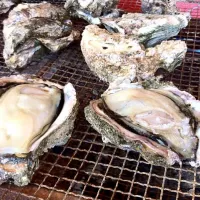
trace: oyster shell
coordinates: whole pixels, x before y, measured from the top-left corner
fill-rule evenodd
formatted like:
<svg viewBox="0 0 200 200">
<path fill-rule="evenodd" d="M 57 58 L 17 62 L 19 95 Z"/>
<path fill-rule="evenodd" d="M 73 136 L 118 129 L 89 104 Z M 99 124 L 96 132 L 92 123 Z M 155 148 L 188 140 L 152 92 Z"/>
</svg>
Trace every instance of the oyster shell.
<svg viewBox="0 0 200 200">
<path fill-rule="evenodd" d="M 198 163 L 200 157 L 196 151 L 198 143 L 197 134 L 199 131 L 200 117 L 200 102 L 187 92 L 178 90 L 176 87 L 167 83 L 163 84 L 151 84 L 149 87 L 136 83 L 132 84 L 124 82 L 115 86 L 115 83 L 111 84 L 108 90 L 103 94 L 101 99 L 97 100 L 91 101 L 89 106 L 85 107 L 85 114 L 86 118 L 96 131 L 97 130 L 102 136 L 103 141 L 112 143 L 123 149 L 132 149 L 141 153 L 142 157 L 152 164 L 159 165 L 172 165 L 177 162 L 180 163 L 185 160 L 193 160 L 193 162 Z"/>
<path fill-rule="evenodd" d="M 180 13 L 176 15 L 163 15 L 135 13 L 127 13 L 129 14 L 124 14 L 122 17 L 114 19 L 112 18 L 104 18 L 101 20 L 102 24 L 106 27 L 108 31 L 113 32 L 118 32 L 122 34 L 130 37 L 134 39 L 136 39 L 146 47 L 150 47 L 154 46 L 162 41 L 169 39 L 171 37 L 178 35 L 179 31 L 187 26 L 190 19 L 190 14 L 188 13 Z"/>
<path fill-rule="evenodd" d="M 111 33 L 104 29 L 102 29 L 95 25 L 90 25 L 85 28 L 81 42 L 81 48 L 86 62 L 90 69 L 101 79 L 107 82 L 111 82 L 119 78 L 126 78 L 132 81 L 136 79 L 148 79 L 153 77 L 158 69 L 160 68 L 164 69 L 169 72 L 173 71 L 176 67 L 180 65 L 185 56 L 187 49 L 187 47 L 184 41 L 177 40 L 175 41 L 165 41 L 155 47 L 145 49 L 143 45 L 138 42 L 138 40 L 126 36 L 119 33 Z"/>
<path fill-rule="evenodd" d="M 78 31 L 73 30 L 72 23 L 66 13 L 65 9 L 51 4 L 46 2 L 37 4 L 33 3 L 34 4 L 20 4 L 16 7 L 9 13 L 9 18 L 3 21 L 4 26 L 3 31 L 5 44 L 3 54 L 5 61 L 8 67 L 15 68 L 19 68 L 23 67 L 29 63 L 36 57 L 42 57 L 47 50 L 52 52 L 56 52 L 66 47 L 73 41 L 79 38 L 80 35 Z"/>
<path fill-rule="evenodd" d="M 178 1 L 174 0 L 142 0 L 141 3 L 142 12 L 144 13 L 153 14 L 173 14 L 178 13 L 177 7 L 176 6 L 176 2 Z"/>
<path fill-rule="evenodd" d="M 70 137 L 72 132 L 77 111 L 77 102 L 75 88 L 69 83 L 63 86 L 54 83 L 31 77 L 25 75 L 23 76 L 18 75 L 16 76 L 4 77 L 0 78 L 0 91 L 1 95 L 0 100 L 0 130 L 1 134 L 0 149 L 0 183 L 6 182 L 12 179 L 17 186 L 27 185 L 30 181 L 35 169 L 37 169 L 39 160 L 38 157 L 48 150 L 56 145 L 64 145 Z"/>
<path fill-rule="evenodd" d="M 15 5 L 15 4 L 20 2 L 20 0 L 1 0 L 0 5 L 0 14 L 7 13 L 11 7 L 11 6 Z"/>
<path fill-rule="evenodd" d="M 81 10 L 88 12 L 86 13 L 91 13 L 93 17 L 99 17 L 106 13 L 112 9 L 116 8 L 119 0 L 86 0 L 88 1 L 82 0 L 66 0 L 64 7 L 68 10 L 68 9 Z"/>
<path fill-rule="evenodd" d="M 101 24 L 99 16 L 103 17 L 119 17 L 120 13 L 119 10 L 116 9 L 118 4 L 118 1 L 120 0 L 86 0 L 88 1 L 82 0 L 66 0 L 64 7 L 68 12 L 70 16 L 81 18 L 87 21 L 92 24 Z"/>
</svg>

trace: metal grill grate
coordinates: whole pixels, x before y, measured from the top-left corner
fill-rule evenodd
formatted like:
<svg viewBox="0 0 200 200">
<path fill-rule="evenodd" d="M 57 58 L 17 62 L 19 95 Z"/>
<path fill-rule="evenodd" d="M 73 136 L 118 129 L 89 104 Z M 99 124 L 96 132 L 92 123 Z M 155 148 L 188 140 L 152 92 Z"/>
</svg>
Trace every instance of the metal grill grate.
<svg viewBox="0 0 200 200">
<path fill-rule="evenodd" d="M 79 43 L 74 43 L 68 48 L 57 54 L 50 55 L 39 61 L 32 63 L 29 67 L 21 72 L 35 74 L 41 78 L 64 84 L 69 81 L 75 85 L 80 103 L 80 108 L 72 138 L 69 141 L 65 146 L 54 148 L 40 158 L 40 166 L 29 185 L 21 188 L 7 184 L 3 184 L 0 188 L 0 199 L 15 199 L 19 200 L 32 199 L 65 200 L 88 199 L 118 200 L 149 199 L 160 199 L 169 200 L 180 199 L 189 200 L 200 199 L 200 169 L 193 168 L 189 166 L 175 166 L 167 168 L 152 165 L 143 160 L 138 153 L 131 151 L 126 152 L 111 145 L 106 145 L 102 143 L 101 136 L 95 131 L 91 127 L 84 118 L 83 110 L 90 100 L 98 98 L 102 92 L 106 89 L 107 85 L 94 76 L 88 68 L 82 56 Z M 200 100 L 200 35 L 200 20 L 192 19 L 188 27 L 182 31 L 175 39 L 180 39 L 185 40 L 188 46 L 188 51 L 185 59 L 182 65 L 166 78 L 166 80 L 172 80 L 176 86 L 190 92 Z M 4 61 L 0 53 L 0 76 L 9 75 L 16 72 L 11 72 L 5 68 Z M 83 29 L 83 22 L 76 22 L 75 24 L 79 29 Z M 2 34 L 0 32 L 0 48 L 3 49 Z M 126 7 L 125 1 L 121 1 L 121 6 Z"/>
</svg>

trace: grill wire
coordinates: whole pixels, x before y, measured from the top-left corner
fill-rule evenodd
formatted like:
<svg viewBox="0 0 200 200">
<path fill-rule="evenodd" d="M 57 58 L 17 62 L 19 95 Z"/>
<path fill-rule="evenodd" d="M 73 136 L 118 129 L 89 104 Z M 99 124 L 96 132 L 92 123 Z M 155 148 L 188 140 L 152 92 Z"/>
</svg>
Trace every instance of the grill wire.
<svg viewBox="0 0 200 200">
<path fill-rule="evenodd" d="M 35 173 L 31 182 L 28 186 L 22 187 L 18 187 L 11 184 L 3 184 L 0 188 L 0 199 L 18 200 L 33 199 L 63 200 L 92 199 L 115 200 L 154 199 L 174 200 L 177 199 L 192 200 L 200 198 L 200 170 L 186 165 L 180 166 L 176 165 L 172 167 L 166 168 L 149 164 L 137 153 L 133 151 L 123 151 L 111 145 L 102 143 L 101 137 L 88 123 L 84 117 L 83 108 L 93 99 L 97 99 L 100 95 L 107 87 L 107 85 L 94 76 L 87 66 L 81 53 L 80 47 L 80 43 L 73 43 L 69 47 L 58 53 L 49 55 L 40 60 L 33 62 L 25 69 L 20 72 L 23 73 L 33 74 L 43 79 L 53 81 L 62 84 L 70 82 L 75 86 L 80 104 L 80 107 L 72 137 L 65 146 L 56 147 L 50 150 L 41 157 L 39 169 Z M 186 29 L 182 30 L 178 36 L 173 39 L 180 39 L 186 41 L 188 47 L 188 51 L 182 65 L 164 79 L 170 80 L 179 88 L 189 92 L 200 100 L 200 20 L 196 19 L 192 19 Z M 118 6 L 126 10 L 139 10 L 139 2 L 121 1 Z M 0 76 L 5 76 L 17 73 L 6 69 L 2 55 L 0 52 Z M 76 21 L 75 26 L 80 29 L 83 30 L 85 24 L 80 21 Z M 0 48 L 2 53 L 3 47 L 3 37 L 1 31 L 0 36 Z M 6 16 L 0 18 L 1 22 Z"/>
</svg>

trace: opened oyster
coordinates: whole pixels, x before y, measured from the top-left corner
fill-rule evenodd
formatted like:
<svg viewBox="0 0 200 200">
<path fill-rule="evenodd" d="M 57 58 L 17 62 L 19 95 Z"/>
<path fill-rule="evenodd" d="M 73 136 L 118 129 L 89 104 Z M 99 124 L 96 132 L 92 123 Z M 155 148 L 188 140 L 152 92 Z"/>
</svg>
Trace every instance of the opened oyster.
<svg viewBox="0 0 200 200">
<path fill-rule="evenodd" d="M 0 130 L 1 134 L 0 149 L 0 183 L 7 182 L 5 181 L 13 180 L 16 185 L 21 186 L 29 183 L 34 172 L 34 170 L 38 168 L 38 157 L 48 150 L 56 145 L 64 145 L 68 140 L 72 132 L 77 111 L 77 102 L 75 88 L 69 83 L 64 86 L 34 78 L 33 79 L 27 76 L 17 76 L 4 77 L 0 78 L 0 91 L 1 95 L 0 100 Z"/>
<path fill-rule="evenodd" d="M 0 5 L 0 14 L 2 14 L 8 12 L 11 7 L 11 6 L 15 5 L 15 4 L 20 2 L 20 0 L 1 0 Z"/>
<path fill-rule="evenodd" d="M 138 42 L 138 40 L 123 35 L 118 33 L 110 33 L 106 30 L 102 29 L 95 25 L 89 25 L 84 29 L 81 45 L 82 52 L 87 63 L 90 69 L 101 79 L 107 82 L 111 82 L 119 78 L 126 78 L 132 81 L 136 79 L 148 79 L 153 77 L 158 69 L 161 68 L 169 72 L 173 71 L 176 67 L 180 65 L 185 56 L 187 49 L 185 42 L 177 40 L 175 41 L 165 41 L 155 47 L 145 49 L 143 45 Z"/>
<path fill-rule="evenodd" d="M 156 82 L 149 85 L 146 82 L 143 86 L 138 83 L 131 84 L 126 82 L 115 84 L 116 83 L 111 84 L 109 89 L 103 94 L 101 99 L 97 100 L 91 101 L 89 106 L 85 107 L 85 114 L 86 118 L 91 124 L 102 136 L 103 141 L 112 143 L 123 149 L 132 149 L 141 153 L 142 157 L 151 163 L 158 165 L 172 165 L 177 162 L 180 163 L 185 160 L 192 160 L 199 165 L 199 150 L 196 152 L 199 136 L 198 134 L 200 130 L 200 102 L 187 92 L 178 90 L 176 87 L 167 83 L 163 84 L 160 84 Z"/>
<path fill-rule="evenodd" d="M 46 51 L 56 52 L 66 47 L 73 41 L 79 38 L 80 35 L 78 31 L 73 30 L 72 23 L 69 19 L 64 8 L 58 7 L 49 3 L 44 2 L 37 4 L 20 4 L 16 7 L 9 13 L 9 18 L 3 21 L 4 26 L 3 30 L 5 46 L 4 48 L 3 55 L 6 63 L 8 67 L 15 68 L 19 68 L 23 67 L 32 61 L 35 57 L 37 58 L 43 56 Z"/>
<path fill-rule="evenodd" d="M 99 16 L 100 17 L 117 17 L 120 15 L 120 11 L 116 9 L 119 0 L 86 0 L 88 1 L 82 0 L 66 0 L 66 2 L 64 6 L 67 11 L 68 11 L 70 16 L 77 17 L 81 18 L 87 21 L 92 24 L 101 24 Z"/>
<path fill-rule="evenodd" d="M 152 14 L 132 13 L 127 13 L 129 14 L 124 14 L 122 17 L 114 19 L 112 18 L 106 18 L 102 19 L 102 23 L 106 28 L 109 32 L 118 32 L 131 38 L 136 39 L 146 47 L 150 47 L 154 46 L 162 41 L 169 39 L 171 37 L 178 35 L 179 31 L 187 26 L 190 19 L 190 14 L 188 13 L 180 13 L 176 15 L 156 15 Z"/>
</svg>

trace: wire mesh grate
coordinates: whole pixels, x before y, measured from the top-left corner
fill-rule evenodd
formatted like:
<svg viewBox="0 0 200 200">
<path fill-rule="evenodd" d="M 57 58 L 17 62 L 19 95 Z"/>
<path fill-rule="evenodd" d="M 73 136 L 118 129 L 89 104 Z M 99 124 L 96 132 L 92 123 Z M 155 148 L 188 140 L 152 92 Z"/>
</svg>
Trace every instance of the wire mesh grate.
<svg viewBox="0 0 200 200">
<path fill-rule="evenodd" d="M 0 188 L 0 199 L 14 199 L 18 200 L 25 199 L 71 200 L 84 199 L 122 200 L 145 199 L 162 199 L 166 200 L 177 199 L 192 200 L 200 198 L 200 170 L 186 165 L 180 166 L 176 165 L 172 167 L 166 168 L 149 164 L 138 153 L 131 151 L 123 151 L 111 145 L 102 143 L 101 137 L 88 123 L 85 119 L 83 111 L 84 107 L 93 99 L 97 99 L 100 95 L 107 87 L 107 85 L 94 76 L 87 66 L 81 53 L 79 42 L 71 44 L 68 48 L 56 54 L 52 54 L 32 63 L 25 69 L 20 72 L 34 74 L 41 78 L 63 84 L 70 82 L 74 85 L 77 91 L 80 107 L 72 137 L 65 146 L 56 147 L 50 150 L 41 157 L 39 169 L 35 173 L 31 182 L 28 186 L 22 187 L 18 187 L 8 184 L 3 184 Z M 186 41 L 188 47 L 188 51 L 181 67 L 177 68 L 174 72 L 168 75 L 164 80 L 170 80 L 181 89 L 188 91 L 200 100 L 200 51 L 199 44 L 200 21 L 197 19 L 192 19 L 186 29 L 182 30 L 178 36 L 174 38 Z M 0 76 L 9 75 L 15 73 L 8 70 L 5 66 L 2 54 L 0 54 Z M 85 24 L 77 20 L 74 25 L 82 31 Z M 134 1 L 120 1 L 120 6 L 124 8 L 132 8 L 126 3 Z M 1 32 L 0 47 L 2 51 L 3 48 L 3 41 Z M 139 5 L 139 1 L 135 5 Z"/>
</svg>

